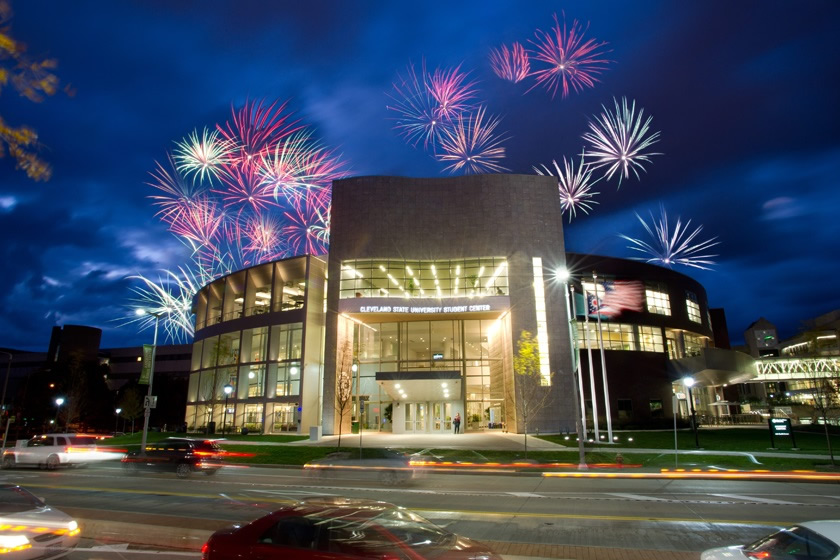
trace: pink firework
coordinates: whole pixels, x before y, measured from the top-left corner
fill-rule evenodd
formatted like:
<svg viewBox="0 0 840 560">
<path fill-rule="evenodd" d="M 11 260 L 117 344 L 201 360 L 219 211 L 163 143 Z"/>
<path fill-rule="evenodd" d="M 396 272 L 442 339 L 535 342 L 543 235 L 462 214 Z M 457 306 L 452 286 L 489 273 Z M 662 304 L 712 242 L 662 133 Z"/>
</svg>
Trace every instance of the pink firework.
<svg viewBox="0 0 840 560">
<path fill-rule="evenodd" d="M 284 213 L 287 223 L 282 229 L 282 234 L 286 239 L 293 254 L 302 254 L 307 253 L 315 255 L 326 254 L 329 241 L 329 225 L 330 207 L 322 205 L 325 200 L 313 198 L 304 200 L 302 204 Z"/>
<path fill-rule="evenodd" d="M 435 117 L 443 121 L 452 121 L 465 112 L 472 110 L 475 106 L 470 102 L 476 98 L 475 81 L 469 81 L 467 73 L 460 71 L 460 66 L 450 70 L 437 69 L 429 78 L 427 84 L 429 92 L 437 103 L 433 111 Z"/>
<path fill-rule="evenodd" d="M 255 253 L 255 262 L 262 262 L 267 256 L 277 254 L 281 243 L 281 233 L 279 224 L 277 219 L 271 216 L 263 215 L 253 215 L 246 219 L 242 229 L 246 242 L 243 248 L 246 252 Z"/>
<path fill-rule="evenodd" d="M 439 142 L 441 135 L 448 124 L 437 116 L 438 102 L 431 93 L 429 86 L 429 81 L 424 62 L 419 77 L 414 67 L 410 62 L 406 70 L 406 77 L 398 76 L 398 81 L 393 84 L 393 92 L 387 95 L 394 101 L 394 105 L 388 105 L 387 109 L 393 111 L 397 114 L 395 127 L 408 143 L 415 146 L 422 141 L 425 150 L 430 145 L 434 146 Z"/>
<path fill-rule="evenodd" d="M 508 170 L 497 163 L 505 157 L 505 148 L 501 145 L 507 138 L 500 136 L 495 136 L 494 132 L 500 122 L 500 117 L 486 117 L 483 105 L 473 114 L 459 117 L 457 122 L 452 129 L 446 131 L 441 141 L 441 152 L 436 157 L 438 161 L 450 163 L 445 169 L 453 173 L 462 169 L 466 173 L 504 172 Z"/>
<path fill-rule="evenodd" d="M 222 196 L 225 207 L 233 207 L 239 214 L 248 208 L 256 213 L 276 205 L 272 187 L 266 184 L 260 179 L 256 160 L 251 160 L 235 165 L 229 166 L 222 178 L 222 188 L 213 190 Z"/>
<path fill-rule="evenodd" d="M 535 48 L 530 55 L 533 60 L 548 64 L 547 68 L 536 70 L 531 74 L 536 78 L 536 83 L 531 89 L 541 85 L 551 92 L 552 99 L 561 90 L 563 99 L 568 96 L 571 88 L 577 93 L 588 87 L 593 87 L 598 80 L 596 76 L 605 70 L 610 61 L 604 58 L 606 42 L 599 42 L 593 39 L 583 39 L 588 27 L 584 28 L 575 20 L 569 29 L 564 21 L 562 28 L 556 14 L 554 14 L 555 26 L 550 32 L 536 31 L 536 40 L 530 41 Z"/>
<path fill-rule="evenodd" d="M 205 195 L 200 195 L 185 205 L 182 211 L 178 215 L 173 214 L 168 217 L 164 217 L 164 221 L 168 223 L 171 232 L 191 242 L 194 248 L 197 244 L 201 249 L 215 250 L 223 229 L 225 218 L 224 212 L 218 207 L 217 203 Z"/>
<path fill-rule="evenodd" d="M 258 159 L 265 150 L 272 149 L 277 141 L 301 128 L 297 120 L 292 120 L 291 113 L 286 112 L 287 102 L 280 103 L 276 101 L 266 107 L 262 100 L 247 102 L 240 110 L 232 109 L 232 118 L 223 126 L 217 124 L 217 129 L 228 146 L 234 147 L 232 157 L 244 160 Z"/>
<path fill-rule="evenodd" d="M 522 81 L 529 75 L 530 69 L 530 62 L 528 54 L 524 47 L 520 43 L 514 42 L 511 49 L 504 45 L 498 49 L 492 49 L 489 57 L 492 69 L 499 78 L 515 83 Z"/>
<path fill-rule="evenodd" d="M 156 161 L 156 169 L 150 173 L 154 181 L 147 184 L 161 192 L 150 196 L 154 205 L 160 207 L 156 215 L 168 223 L 179 219 L 182 213 L 188 211 L 190 204 L 205 190 L 200 184 L 185 178 L 175 169 L 175 164 L 171 156 L 169 159 L 171 171 Z"/>
</svg>

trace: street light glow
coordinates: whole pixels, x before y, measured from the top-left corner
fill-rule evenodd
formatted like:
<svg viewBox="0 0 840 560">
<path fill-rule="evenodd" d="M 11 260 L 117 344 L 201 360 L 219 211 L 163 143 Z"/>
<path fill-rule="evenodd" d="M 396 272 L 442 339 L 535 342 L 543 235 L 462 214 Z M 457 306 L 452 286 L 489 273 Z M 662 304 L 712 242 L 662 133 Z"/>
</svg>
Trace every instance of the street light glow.
<svg viewBox="0 0 840 560">
<path fill-rule="evenodd" d="M 682 379 L 684 385 L 689 388 L 695 385 L 695 381 L 693 377 L 689 376 L 688 376 Z"/>
<path fill-rule="evenodd" d="M 55 399 L 55 402 L 58 407 L 59 406 L 63 405 L 65 401 L 65 399 L 61 397 L 59 397 Z"/>
</svg>

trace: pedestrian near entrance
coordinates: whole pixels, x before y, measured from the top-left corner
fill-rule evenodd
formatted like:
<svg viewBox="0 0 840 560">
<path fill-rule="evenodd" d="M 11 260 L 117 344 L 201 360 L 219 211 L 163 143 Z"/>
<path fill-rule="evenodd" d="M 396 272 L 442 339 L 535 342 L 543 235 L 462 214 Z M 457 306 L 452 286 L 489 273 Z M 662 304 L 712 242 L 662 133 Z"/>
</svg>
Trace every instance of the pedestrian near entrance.
<svg viewBox="0 0 840 560">
<path fill-rule="evenodd" d="M 456 413 L 456 414 L 453 420 L 454 430 L 454 434 L 458 434 L 460 430 L 461 418 L 459 413 Z"/>
</svg>

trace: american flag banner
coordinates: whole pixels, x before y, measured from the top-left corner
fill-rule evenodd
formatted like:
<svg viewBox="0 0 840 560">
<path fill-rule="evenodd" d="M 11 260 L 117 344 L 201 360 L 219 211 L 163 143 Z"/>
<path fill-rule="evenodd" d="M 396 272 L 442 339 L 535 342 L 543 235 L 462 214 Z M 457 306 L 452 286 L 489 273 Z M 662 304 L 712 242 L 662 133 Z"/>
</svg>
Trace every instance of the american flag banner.
<svg viewBox="0 0 840 560">
<path fill-rule="evenodd" d="M 588 312 L 592 315 L 599 314 L 603 317 L 617 317 L 623 310 L 643 312 L 643 301 L 644 287 L 640 281 L 606 281 L 598 284 L 604 289 L 604 294 L 599 303 L 596 295 L 587 293 Z"/>
</svg>

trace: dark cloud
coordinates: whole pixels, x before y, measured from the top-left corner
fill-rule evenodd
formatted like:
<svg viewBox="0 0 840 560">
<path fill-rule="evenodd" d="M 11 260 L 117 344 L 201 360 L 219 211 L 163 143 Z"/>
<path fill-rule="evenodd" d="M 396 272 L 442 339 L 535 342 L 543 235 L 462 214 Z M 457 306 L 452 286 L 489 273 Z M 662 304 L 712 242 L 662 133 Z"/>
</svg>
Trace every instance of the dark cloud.
<svg viewBox="0 0 840 560">
<path fill-rule="evenodd" d="M 502 117 L 508 155 L 505 165 L 517 173 L 532 173 L 532 166 L 579 154 L 588 120 L 616 98 L 635 98 L 661 133 L 657 156 L 641 179 L 599 184 L 598 206 L 565 227 L 569 250 L 623 256 L 634 254 L 617 234 L 644 235 L 634 212 L 646 219 L 663 204 L 671 215 L 704 227 L 703 234 L 720 239 L 715 272 L 682 269 L 706 285 L 711 305 L 725 307 L 734 341 L 760 315 L 776 322 L 786 335 L 795 331 L 802 319 L 840 307 L 831 287 L 840 270 L 836 263 L 838 190 L 840 50 L 835 35 L 840 3 L 822 0 L 796 5 L 784 2 L 573 1 L 424 3 L 315 1 L 298 3 L 86 0 L 74 3 L 45 0 L 14 0 L 13 34 L 29 44 L 30 52 L 59 59 L 58 75 L 77 92 L 33 104 L 4 89 L 2 116 L 12 123 L 34 125 L 55 172 L 51 183 L 31 183 L 5 159 L 0 160 L 0 255 L 6 272 L 0 276 L 0 343 L 14 347 L 44 349 L 52 324 L 75 321 L 104 328 L 106 345 L 137 344 L 147 337 L 114 321 L 131 295 L 126 276 L 177 267 L 188 253 L 155 219 L 150 200 L 149 173 L 176 141 L 192 131 L 226 120 L 232 105 L 259 98 L 290 100 L 290 108 L 345 157 L 353 174 L 440 175 L 443 167 L 422 150 L 406 145 L 392 129 L 386 93 L 409 62 L 433 68 L 461 64 L 477 82 L 489 112 Z M 554 13 L 587 25 L 591 36 L 607 41 L 611 63 L 595 88 L 562 99 L 495 79 L 486 60 L 489 49 L 515 40 L 526 44 L 537 28 L 548 29 Z"/>
</svg>

